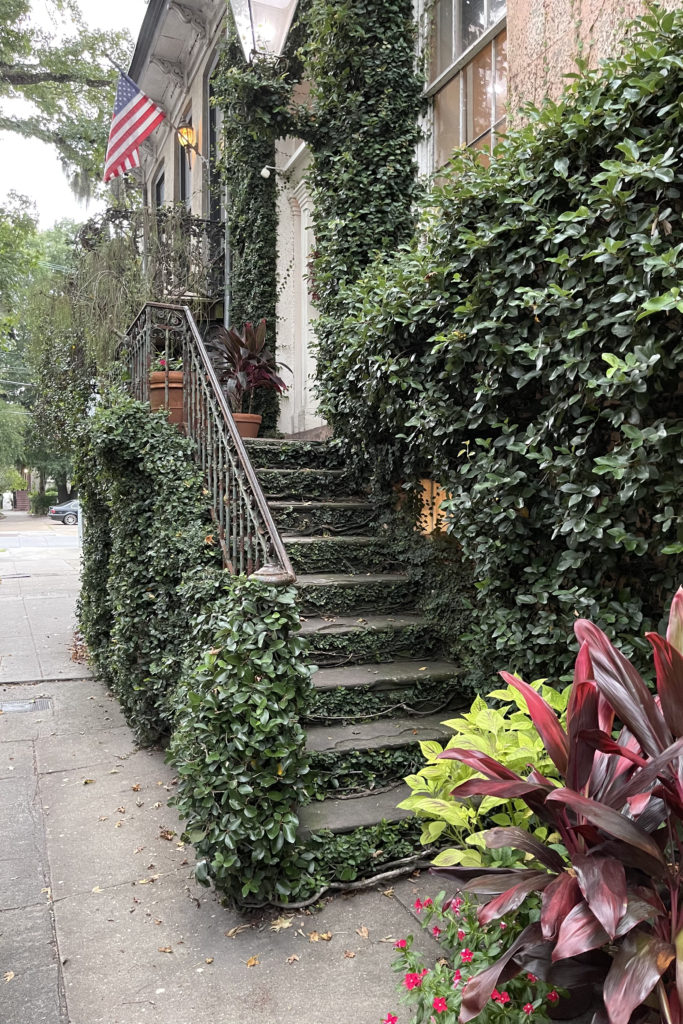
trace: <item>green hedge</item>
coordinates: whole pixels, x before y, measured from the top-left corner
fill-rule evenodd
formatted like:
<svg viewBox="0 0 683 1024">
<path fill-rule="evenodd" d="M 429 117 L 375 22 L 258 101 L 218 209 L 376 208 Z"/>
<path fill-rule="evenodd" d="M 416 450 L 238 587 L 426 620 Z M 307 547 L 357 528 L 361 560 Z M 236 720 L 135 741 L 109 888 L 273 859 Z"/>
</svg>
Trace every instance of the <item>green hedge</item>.
<svg viewBox="0 0 683 1024">
<path fill-rule="evenodd" d="M 200 475 L 193 458 L 193 446 L 161 413 L 151 414 L 148 407 L 114 390 L 84 426 L 80 440 L 78 471 L 84 514 L 84 569 L 79 621 L 96 668 L 119 699 L 127 719 L 142 742 L 152 742 L 172 727 L 172 696 L 191 637 L 190 623 L 192 611 L 177 590 L 188 572 L 220 563 L 219 546 L 213 537 Z"/>
<path fill-rule="evenodd" d="M 39 516 L 46 516 L 50 507 L 58 503 L 58 496 L 57 491 L 47 491 L 43 492 L 31 492 L 29 499 L 31 514 Z"/>
<path fill-rule="evenodd" d="M 345 290 L 324 331 L 344 341 L 322 365 L 322 409 L 357 462 L 380 468 L 382 485 L 430 474 L 450 492 L 449 528 L 473 574 L 474 594 L 467 632 L 448 639 L 455 653 L 475 657 L 489 670 L 504 664 L 526 672 L 562 673 L 573 618 L 581 614 L 608 628 L 627 652 L 645 626 L 655 626 L 679 575 L 682 549 L 680 367 L 683 354 L 680 280 L 683 269 L 682 185 L 683 11 L 641 18 L 626 38 L 622 54 L 597 71 L 581 70 L 562 101 L 526 111 L 527 126 L 510 133 L 487 170 L 467 151 L 454 157 L 451 174 L 425 200 L 414 239 L 395 254 L 373 264 L 355 285 Z"/>
</svg>

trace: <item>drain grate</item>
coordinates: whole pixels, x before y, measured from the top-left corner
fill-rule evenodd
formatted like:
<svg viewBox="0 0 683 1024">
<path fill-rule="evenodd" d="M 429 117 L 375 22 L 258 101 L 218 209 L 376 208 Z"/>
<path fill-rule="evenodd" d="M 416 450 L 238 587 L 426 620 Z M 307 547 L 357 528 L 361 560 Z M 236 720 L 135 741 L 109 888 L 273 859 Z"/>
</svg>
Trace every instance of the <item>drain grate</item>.
<svg viewBox="0 0 683 1024">
<path fill-rule="evenodd" d="M 27 712 L 50 710 L 52 706 L 51 698 L 40 697 L 34 699 L 7 701 L 0 701 L 0 713 Z"/>
</svg>

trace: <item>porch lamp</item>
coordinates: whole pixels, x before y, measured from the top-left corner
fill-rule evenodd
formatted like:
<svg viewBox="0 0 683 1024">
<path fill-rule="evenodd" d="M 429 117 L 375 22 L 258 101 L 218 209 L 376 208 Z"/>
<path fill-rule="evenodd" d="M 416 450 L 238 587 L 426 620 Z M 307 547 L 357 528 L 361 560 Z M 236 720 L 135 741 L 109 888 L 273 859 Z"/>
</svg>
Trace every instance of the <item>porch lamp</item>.
<svg viewBox="0 0 683 1024">
<path fill-rule="evenodd" d="M 188 149 L 196 151 L 196 133 L 190 121 L 185 118 L 178 126 L 176 130 L 179 143 L 183 149 Z"/>
<path fill-rule="evenodd" d="M 282 55 L 297 5 L 297 0 L 230 0 L 234 18 L 245 58 L 249 64 L 256 57 L 274 60 Z"/>
</svg>

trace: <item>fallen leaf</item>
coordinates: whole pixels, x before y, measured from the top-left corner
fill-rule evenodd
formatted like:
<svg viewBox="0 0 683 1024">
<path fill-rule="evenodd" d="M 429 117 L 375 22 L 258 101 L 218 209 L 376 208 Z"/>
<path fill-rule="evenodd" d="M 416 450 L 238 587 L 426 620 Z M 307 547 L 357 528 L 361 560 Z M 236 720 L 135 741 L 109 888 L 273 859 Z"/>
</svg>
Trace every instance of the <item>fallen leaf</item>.
<svg viewBox="0 0 683 1024">
<path fill-rule="evenodd" d="M 205 958 L 205 962 L 206 964 L 210 964 L 214 962 L 214 958 L 212 957 L 208 957 L 210 958 Z"/>
<path fill-rule="evenodd" d="M 320 933 L 320 939 L 324 941 L 330 941 L 332 937 L 332 933 L 330 932 Z"/>
<path fill-rule="evenodd" d="M 278 932 L 291 927 L 293 923 L 293 919 L 291 917 L 287 917 L 283 915 L 274 920 L 270 925 L 270 930 Z"/>
<path fill-rule="evenodd" d="M 320 934 L 316 931 L 314 931 L 308 934 L 309 942 L 318 942 L 320 938 Z"/>
<path fill-rule="evenodd" d="M 9 983 L 15 976 L 15 973 L 12 971 L 7 971 L 4 975 L 4 979 L 5 983 Z"/>
<path fill-rule="evenodd" d="M 251 956 L 246 962 L 246 967 L 250 968 L 261 964 L 258 956 Z"/>
<path fill-rule="evenodd" d="M 139 847 L 134 850 L 134 854 L 137 854 L 143 851 L 145 848 L 146 847 L 143 846 Z"/>
<path fill-rule="evenodd" d="M 109 771 L 109 774 L 116 774 L 120 773 L 118 769 L 113 769 Z"/>
<path fill-rule="evenodd" d="M 350 959 L 355 958 L 356 954 L 356 953 L 350 950 L 345 950 L 344 953 L 344 957 Z"/>
<path fill-rule="evenodd" d="M 94 893 L 102 893 L 103 891 L 102 887 L 96 886 L 91 890 Z"/>
<path fill-rule="evenodd" d="M 368 939 L 369 935 L 369 929 L 364 925 L 357 929 L 356 928 L 356 932 L 362 939 Z"/>
<path fill-rule="evenodd" d="M 120 820 L 116 822 L 114 827 L 116 828 L 120 828 L 123 824 L 123 822 L 124 821 Z"/>
<path fill-rule="evenodd" d="M 83 780 L 83 785 L 93 784 L 97 780 L 93 779 L 87 778 Z"/>
<path fill-rule="evenodd" d="M 154 924 L 157 925 L 157 926 L 162 924 L 163 923 L 161 919 L 154 919 Z"/>
<path fill-rule="evenodd" d="M 158 951 L 164 953 L 171 953 L 173 952 L 172 947 L 168 946 L 164 946 L 166 947 L 160 947 L 159 946 Z"/>
<path fill-rule="evenodd" d="M 98 819 L 98 821 L 104 821 L 108 820 L 108 816 L 100 816 Z"/>
<path fill-rule="evenodd" d="M 116 808 L 116 812 L 121 814 L 125 814 L 127 809 L 123 806 L 121 806 Z"/>
<path fill-rule="evenodd" d="M 176 834 L 173 830 L 165 828 L 160 828 L 160 838 L 168 841 L 172 841 Z"/>
<path fill-rule="evenodd" d="M 293 954 L 287 958 L 286 963 L 291 964 L 300 960 L 300 958 L 297 954 Z"/>
<path fill-rule="evenodd" d="M 387 936 L 379 940 L 379 942 L 383 943 L 387 943 L 389 942 L 394 943 L 396 940 L 394 936 Z"/>
<path fill-rule="evenodd" d="M 155 802 L 153 806 L 155 809 L 159 809 L 162 805 L 161 802 Z"/>
<path fill-rule="evenodd" d="M 383 891 L 382 893 L 385 897 L 389 898 L 393 898 L 395 894 L 395 890 L 393 888 L 389 888 L 389 889 Z"/>
<path fill-rule="evenodd" d="M 250 924 L 243 924 L 232 928 L 224 933 L 226 937 L 230 938 L 234 938 L 239 934 L 244 931 L 249 929 L 253 926 Z"/>
<path fill-rule="evenodd" d="M 131 788 L 133 792 L 139 792 L 142 788 L 140 784 L 136 782 Z"/>
</svg>

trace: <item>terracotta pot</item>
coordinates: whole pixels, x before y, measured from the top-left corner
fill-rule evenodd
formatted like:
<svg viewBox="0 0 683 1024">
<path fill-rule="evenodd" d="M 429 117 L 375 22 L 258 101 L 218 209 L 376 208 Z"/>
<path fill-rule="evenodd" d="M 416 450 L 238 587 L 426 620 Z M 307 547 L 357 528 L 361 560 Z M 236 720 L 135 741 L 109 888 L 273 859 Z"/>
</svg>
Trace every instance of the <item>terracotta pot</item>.
<svg viewBox="0 0 683 1024">
<path fill-rule="evenodd" d="M 169 413 L 169 422 L 176 425 L 183 426 L 183 371 L 178 371 L 155 371 L 150 373 L 149 384 L 150 405 L 153 412 L 167 406 Z M 165 388 L 167 375 L 168 377 L 168 407 L 165 402 Z"/>
<path fill-rule="evenodd" d="M 239 434 L 243 438 L 257 438 L 262 419 L 261 415 L 246 413 L 233 413 L 233 418 L 237 426 Z"/>
</svg>

